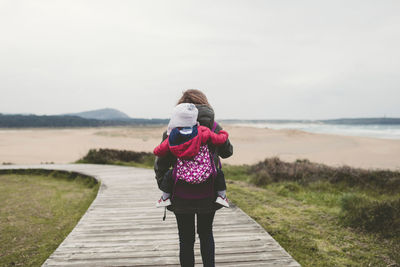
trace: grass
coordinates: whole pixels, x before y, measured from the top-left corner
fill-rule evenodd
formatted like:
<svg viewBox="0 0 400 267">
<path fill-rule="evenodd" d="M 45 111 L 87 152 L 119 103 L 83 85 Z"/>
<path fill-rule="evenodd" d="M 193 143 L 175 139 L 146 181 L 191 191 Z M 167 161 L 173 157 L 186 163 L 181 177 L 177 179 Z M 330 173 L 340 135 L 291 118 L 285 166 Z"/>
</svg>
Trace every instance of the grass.
<svg viewBox="0 0 400 267">
<path fill-rule="evenodd" d="M 51 254 L 65 238 L 74 227 L 90 205 L 97 193 L 99 185 L 93 178 L 68 172 L 43 170 L 1 170 L 0 176 L 0 266 L 40 266 Z"/>
<path fill-rule="evenodd" d="M 396 231 L 389 234 L 385 231 L 372 231 L 362 225 L 368 220 L 357 215 L 355 210 L 359 211 L 371 206 L 362 204 L 359 208 L 347 210 L 346 202 L 350 206 L 355 203 L 359 203 L 360 198 L 367 199 L 368 203 L 391 203 L 400 200 L 400 193 L 381 193 L 364 186 L 356 186 L 350 187 L 344 183 L 335 183 L 325 180 L 316 180 L 303 183 L 298 181 L 278 180 L 259 186 L 254 185 L 257 181 L 253 175 L 249 175 L 250 166 L 225 166 L 224 171 L 228 181 L 228 198 L 264 227 L 302 266 L 400 266 L 400 237 Z M 353 217 L 357 220 L 350 219 L 353 224 L 347 220 Z M 393 226 L 392 230 L 398 229 Z M 389 222 L 396 224 L 393 220 Z"/>
</svg>

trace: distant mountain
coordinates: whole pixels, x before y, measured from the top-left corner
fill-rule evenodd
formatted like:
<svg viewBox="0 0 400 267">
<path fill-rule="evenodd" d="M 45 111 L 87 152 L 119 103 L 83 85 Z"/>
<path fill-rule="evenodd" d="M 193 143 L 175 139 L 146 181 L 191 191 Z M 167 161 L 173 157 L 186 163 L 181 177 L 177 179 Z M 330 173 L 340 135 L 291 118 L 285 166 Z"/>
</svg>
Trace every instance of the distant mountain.
<svg viewBox="0 0 400 267">
<path fill-rule="evenodd" d="M 105 109 L 100 109 L 75 113 L 62 114 L 62 115 L 75 116 L 76 116 L 87 119 L 108 120 L 127 120 L 131 119 L 128 115 L 116 109 L 108 108 L 103 108 Z"/>
</svg>

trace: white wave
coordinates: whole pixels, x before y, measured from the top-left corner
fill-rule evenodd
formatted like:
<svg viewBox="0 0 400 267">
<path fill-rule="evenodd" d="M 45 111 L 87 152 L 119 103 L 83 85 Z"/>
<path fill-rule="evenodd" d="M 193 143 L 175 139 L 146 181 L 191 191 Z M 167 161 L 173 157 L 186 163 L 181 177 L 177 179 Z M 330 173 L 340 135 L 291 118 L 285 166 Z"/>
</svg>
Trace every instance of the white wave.
<svg viewBox="0 0 400 267">
<path fill-rule="evenodd" d="M 289 129 L 300 130 L 308 132 L 316 133 L 333 134 L 355 136 L 359 136 L 379 138 L 390 139 L 400 139 L 400 125 L 352 125 L 334 124 L 312 123 L 239 123 L 234 125 L 260 128 L 283 129 Z"/>
</svg>

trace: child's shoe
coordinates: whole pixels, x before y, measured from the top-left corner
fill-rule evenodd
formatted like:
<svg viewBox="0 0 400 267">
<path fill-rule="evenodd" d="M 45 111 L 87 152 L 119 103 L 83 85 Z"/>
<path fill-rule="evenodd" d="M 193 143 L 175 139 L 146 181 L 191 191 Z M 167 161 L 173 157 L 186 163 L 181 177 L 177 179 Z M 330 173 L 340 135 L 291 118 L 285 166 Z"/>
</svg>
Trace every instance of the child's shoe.
<svg viewBox="0 0 400 267">
<path fill-rule="evenodd" d="M 157 201 L 156 206 L 157 207 L 166 207 L 172 204 L 171 203 L 171 202 L 169 197 L 165 199 L 163 199 L 162 197 Z"/>
<path fill-rule="evenodd" d="M 229 208 L 229 205 L 227 197 L 218 196 L 215 202 L 225 207 Z"/>
</svg>

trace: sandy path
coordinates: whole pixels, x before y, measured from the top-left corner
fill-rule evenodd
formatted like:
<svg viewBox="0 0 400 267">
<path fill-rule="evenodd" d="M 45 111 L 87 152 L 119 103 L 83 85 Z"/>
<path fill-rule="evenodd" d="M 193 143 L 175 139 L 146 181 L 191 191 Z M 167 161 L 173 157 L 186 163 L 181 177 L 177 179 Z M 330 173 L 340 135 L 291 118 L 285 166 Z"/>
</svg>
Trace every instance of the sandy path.
<svg viewBox="0 0 400 267">
<path fill-rule="evenodd" d="M 225 129 L 229 131 L 231 141 L 234 146 L 234 155 L 230 158 L 223 161 L 232 164 L 248 164 L 255 163 L 267 157 L 277 156 L 286 161 L 291 161 L 301 158 L 306 158 L 312 161 L 324 163 L 335 166 L 346 164 L 351 166 L 367 168 L 386 168 L 400 170 L 400 140 L 390 140 L 360 137 L 317 134 L 291 130 L 283 130 L 261 129 L 246 127 L 231 126 L 227 125 Z M 84 156 L 90 148 L 106 148 L 125 149 L 139 151 L 151 151 L 161 140 L 162 127 L 111 127 L 113 128 L 43 129 L 0 129 L 0 163 L 7 162 L 18 164 L 33 164 L 45 162 L 64 163 L 70 163 Z"/>
</svg>

